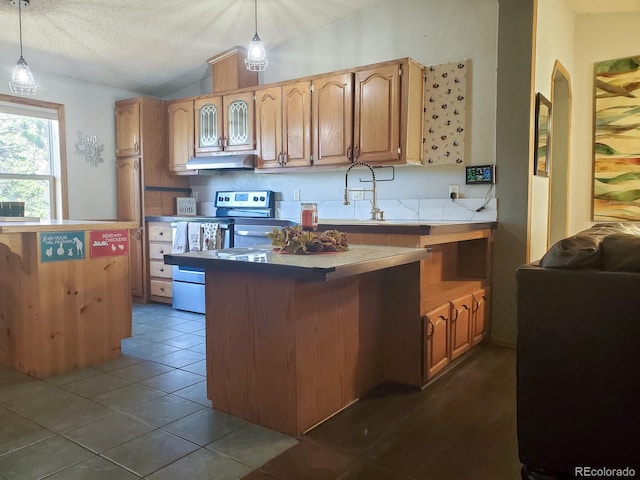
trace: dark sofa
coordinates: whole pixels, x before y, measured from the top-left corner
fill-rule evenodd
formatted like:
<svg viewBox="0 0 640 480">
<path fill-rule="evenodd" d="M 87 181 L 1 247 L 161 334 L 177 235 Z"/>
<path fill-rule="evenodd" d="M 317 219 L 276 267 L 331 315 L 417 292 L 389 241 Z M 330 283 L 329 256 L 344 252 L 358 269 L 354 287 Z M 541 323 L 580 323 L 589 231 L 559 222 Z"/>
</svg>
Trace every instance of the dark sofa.
<svg viewBox="0 0 640 480">
<path fill-rule="evenodd" d="M 640 478 L 640 228 L 632 224 L 617 223 L 598 225 L 556 243 L 540 261 L 522 266 L 517 270 L 517 316 L 518 328 L 517 351 L 517 432 L 523 479 L 606 478 Z"/>
</svg>

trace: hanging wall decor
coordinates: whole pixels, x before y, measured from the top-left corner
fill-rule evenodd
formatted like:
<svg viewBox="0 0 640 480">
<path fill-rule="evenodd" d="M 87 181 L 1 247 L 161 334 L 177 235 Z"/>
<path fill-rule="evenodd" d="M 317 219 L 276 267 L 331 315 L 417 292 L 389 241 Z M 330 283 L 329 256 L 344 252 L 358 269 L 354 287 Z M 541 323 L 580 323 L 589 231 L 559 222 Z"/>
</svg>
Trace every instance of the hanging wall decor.
<svg viewBox="0 0 640 480">
<path fill-rule="evenodd" d="M 551 128 L 550 124 L 551 118 L 551 103 L 540 93 L 536 93 L 535 116 L 535 138 L 534 161 L 534 174 L 536 175 L 548 177 L 551 157 L 550 154 L 550 138 Z"/>
<path fill-rule="evenodd" d="M 105 144 L 98 144 L 97 136 L 84 135 L 81 131 L 77 131 L 78 140 L 75 144 L 75 153 L 78 155 L 84 156 L 84 159 L 94 167 L 98 167 L 104 160 L 101 155 Z"/>
<path fill-rule="evenodd" d="M 640 189 L 637 184 L 640 179 L 640 56 L 630 57 L 594 63 L 594 116 L 595 126 L 594 130 L 593 205 L 593 221 L 640 221 Z"/>
<path fill-rule="evenodd" d="M 424 160 L 427 165 L 442 164 L 463 164 L 465 160 L 467 81 L 468 59 L 444 64 L 428 66 L 426 68 L 425 95 L 425 125 Z"/>
</svg>

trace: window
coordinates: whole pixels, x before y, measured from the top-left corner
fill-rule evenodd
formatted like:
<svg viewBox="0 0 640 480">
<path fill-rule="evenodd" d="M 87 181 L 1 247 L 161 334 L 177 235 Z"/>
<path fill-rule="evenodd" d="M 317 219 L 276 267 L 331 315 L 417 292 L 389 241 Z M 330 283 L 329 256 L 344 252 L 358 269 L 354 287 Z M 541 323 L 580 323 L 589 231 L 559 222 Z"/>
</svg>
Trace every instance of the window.
<svg viewBox="0 0 640 480">
<path fill-rule="evenodd" d="M 62 173 L 65 169 L 61 156 L 61 137 L 59 117 L 63 109 L 62 105 L 52 104 L 0 95 L 0 201 L 25 201 L 25 216 L 43 219 L 65 218 L 66 206 L 63 200 L 67 196 L 63 189 L 65 182 Z"/>
</svg>

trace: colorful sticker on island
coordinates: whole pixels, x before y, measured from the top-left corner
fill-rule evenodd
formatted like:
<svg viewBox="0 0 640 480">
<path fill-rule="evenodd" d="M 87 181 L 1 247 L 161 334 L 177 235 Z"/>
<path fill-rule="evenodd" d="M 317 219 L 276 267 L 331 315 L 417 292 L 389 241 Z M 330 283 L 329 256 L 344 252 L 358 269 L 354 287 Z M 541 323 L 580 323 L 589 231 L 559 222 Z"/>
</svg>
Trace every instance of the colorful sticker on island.
<svg viewBox="0 0 640 480">
<path fill-rule="evenodd" d="M 124 229 L 120 230 L 108 230 L 90 231 L 90 258 L 128 255 L 129 237 L 128 230 Z"/>
<path fill-rule="evenodd" d="M 84 249 L 85 239 L 85 231 L 70 231 L 68 232 L 44 232 L 39 234 L 40 243 L 41 259 L 42 263 L 46 262 L 72 260 L 85 259 Z"/>
</svg>

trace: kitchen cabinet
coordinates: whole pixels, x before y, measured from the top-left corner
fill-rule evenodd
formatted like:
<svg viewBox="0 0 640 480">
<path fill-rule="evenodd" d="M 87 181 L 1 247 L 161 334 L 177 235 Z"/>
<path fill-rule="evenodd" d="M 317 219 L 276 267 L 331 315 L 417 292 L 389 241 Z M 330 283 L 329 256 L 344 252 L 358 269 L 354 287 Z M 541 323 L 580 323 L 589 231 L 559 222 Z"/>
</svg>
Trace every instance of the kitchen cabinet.
<svg viewBox="0 0 640 480">
<path fill-rule="evenodd" d="M 311 165 L 312 156 L 311 147 L 311 85 L 308 81 L 260 89 L 255 92 L 256 116 L 256 141 L 257 161 L 256 168 L 306 167 Z"/>
<path fill-rule="evenodd" d="M 169 170 L 166 134 L 166 101 L 144 96 L 116 102 L 116 144 L 118 148 L 118 156 L 116 164 L 117 194 L 118 220 L 135 220 L 139 227 L 130 232 L 130 251 L 129 255 L 132 295 L 135 301 L 145 303 L 151 299 L 150 291 L 147 244 L 146 240 L 147 234 L 143 219 L 147 216 L 171 215 L 175 213 L 175 197 L 190 195 L 189 178 L 172 174 Z M 124 157 L 124 151 L 131 153 Z"/>
<path fill-rule="evenodd" d="M 169 169 L 172 173 L 183 174 L 194 174 L 198 171 L 187 170 L 186 165 L 187 161 L 194 156 L 194 109 L 193 100 L 186 100 L 184 101 L 169 102 L 167 108 L 168 157 Z"/>
<path fill-rule="evenodd" d="M 352 159 L 353 123 L 353 73 L 344 73 L 337 75 L 327 75 L 313 80 L 312 106 L 313 118 L 313 143 L 314 165 L 349 165 Z"/>
<path fill-rule="evenodd" d="M 472 311 L 474 299 L 473 294 L 467 294 L 450 302 L 451 307 L 450 328 L 450 359 L 454 360 L 460 356 L 471 348 L 471 335 Z"/>
<path fill-rule="evenodd" d="M 136 101 L 123 101 L 116 104 L 115 112 L 116 118 L 116 157 L 123 157 L 139 155 L 140 149 L 140 103 Z"/>
<path fill-rule="evenodd" d="M 164 263 L 164 254 L 171 253 L 172 243 L 172 233 L 171 224 L 167 222 L 149 222 L 147 226 L 148 234 L 148 239 L 150 290 L 150 296 L 152 301 L 163 303 L 172 303 L 172 267 Z"/>
<path fill-rule="evenodd" d="M 194 101 L 195 119 L 195 125 L 194 144 L 195 156 L 206 156 L 212 153 L 225 151 L 230 152 L 255 151 L 254 124 L 254 106 L 253 91 L 219 96 L 211 96 L 198 98 Z"/>
<path fill-rule="evenodd" d="M 450 316 L 451 310 L 449 304 L 444 304 L 423 315 L 423 329 L 425 336 L 424 361 L 426 374 L 426 378 L 432 378 L 449 364 L 450 358 L 449 352 L 450 324 Z"/>
<path fill-rule="evenodd" d="M 473 299 L 472 315 L 471 338 L 471 346 L 474 346 L 481 342 L 485 338 L 487 331 L 487 325 L 486 321 L 488 308 L 486 289 L 481 289 L 472 293 Z"/>
<path fill-rule="evenodd" d="M 313 80 L 313 123 L 314 165 L 342 165 L 356 160 L 373 164 L 421 164 L 422 138 L 424 67 L 410 59 L 404 59 L 355 70 L 349 73 L 323 76 Z"/>
</svg>

